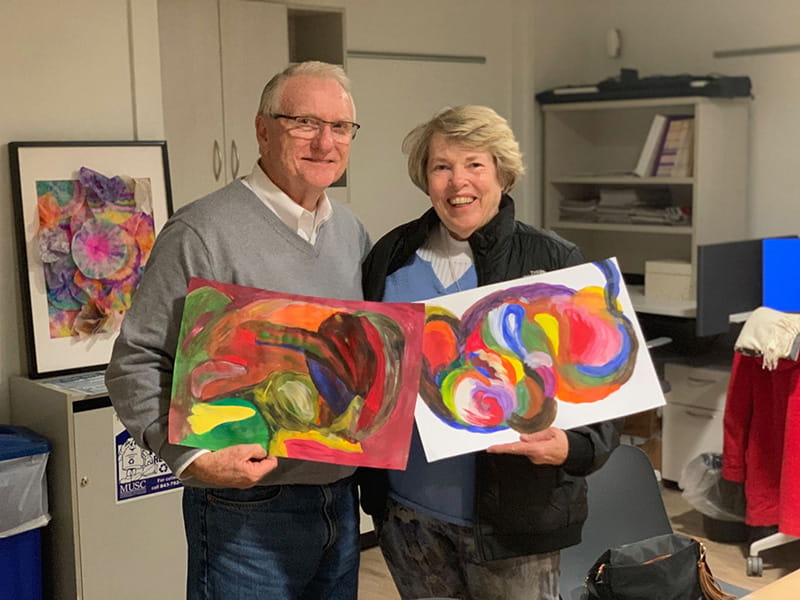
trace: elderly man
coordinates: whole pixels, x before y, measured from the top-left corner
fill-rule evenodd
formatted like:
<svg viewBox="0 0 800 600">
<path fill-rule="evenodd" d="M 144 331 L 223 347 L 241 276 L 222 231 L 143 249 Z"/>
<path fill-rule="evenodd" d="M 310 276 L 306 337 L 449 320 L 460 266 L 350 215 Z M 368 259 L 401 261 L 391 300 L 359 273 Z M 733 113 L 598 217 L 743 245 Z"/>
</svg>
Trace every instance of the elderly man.
<svg viewBox="0 0 800 600">
<path fill-rule="evenodd" d="M 162 457 L 184 483 L 183 509 L 188 548 L 188 598 L 356 599 L 358 566 L 358 516 L 351 467 L 271 457 L 258 445 L 240 445 L 212 452 L 169 444 L 167 440 L 167 424 L 174 358 L 187 283 L 192 276 L 288 293 L 361 300 L 361 263 L 370 246 L 364 226 L 344 207 L 328 199 L 325 190 L 344 173 L 358 125 L 348 79 L 340 67 L 317 62 L 295 64 L 271 79 L 264 88 L 255 124 L 260 157 L 250 174 L 177 211 L 159 234 L 134 302 L 124 321 L 105 378 L 115 410 L 138 443 Z"/>
</svg>

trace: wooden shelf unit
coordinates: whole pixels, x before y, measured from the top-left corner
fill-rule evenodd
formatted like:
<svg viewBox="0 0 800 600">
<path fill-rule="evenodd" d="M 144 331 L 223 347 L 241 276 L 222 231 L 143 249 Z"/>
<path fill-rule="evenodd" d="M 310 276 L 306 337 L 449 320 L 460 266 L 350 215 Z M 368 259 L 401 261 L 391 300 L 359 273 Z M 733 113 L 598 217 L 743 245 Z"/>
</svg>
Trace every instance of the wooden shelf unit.
<svg viewBox="0 0 800 600">
<path fill-rule="evenodd" d="M 644 276 L 646 259 L 673 259 L 689 261 L 696 277 L 696 249 L 698 245 L 738 240 L 746 238 L 749 98 L 722 99 L 699 97 L 680 97 L 563 103 L 543 105 L 544 133 L 543 199 L 544 225 L 579 245 L 590 260 L 616 256 L 624 273 Z M 689 208 L 692 223 L 673 225 L 571 221 L 560 218 L 561 201 L 594 198 L 604 189 L 619 189 L 661 193 L 670 198 L 672 205 Z M 653 118 L 656 113 L 694 115 L 694 167 L 692 177 L 638 177 L 632 174 Z M 660 314 L 670 314 L 670 308 L 648 308 Z M 686 314 L 686 306 L 677 311 Z"/>
</svg>

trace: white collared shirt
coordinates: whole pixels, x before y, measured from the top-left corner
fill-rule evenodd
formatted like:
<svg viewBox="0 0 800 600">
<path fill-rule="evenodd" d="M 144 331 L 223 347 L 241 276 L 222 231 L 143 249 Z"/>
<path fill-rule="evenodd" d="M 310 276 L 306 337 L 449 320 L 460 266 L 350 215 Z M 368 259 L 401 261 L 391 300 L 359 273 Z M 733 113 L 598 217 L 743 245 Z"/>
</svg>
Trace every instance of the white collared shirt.
<svg viewBox="0 0 800 600">
<path fill-rule="evenodd" d="M 242 178 L 242 182 L 271 210 L 288 226 L 307 242 L 314 244 L 322 224 L 330 218 L 332 213 L 332 207 L 328 196 L 324 192 L 314 211 L 308 211 L 293 200 L 273 183 L 256 161 L 250 174 Z"/>
</svg>

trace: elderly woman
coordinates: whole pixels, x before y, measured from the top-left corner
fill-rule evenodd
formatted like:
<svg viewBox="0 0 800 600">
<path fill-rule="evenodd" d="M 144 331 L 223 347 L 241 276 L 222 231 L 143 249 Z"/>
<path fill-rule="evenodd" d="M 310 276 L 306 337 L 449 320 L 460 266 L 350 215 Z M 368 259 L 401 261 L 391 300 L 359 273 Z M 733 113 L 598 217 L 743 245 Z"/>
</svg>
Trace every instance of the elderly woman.
<svg viewBox="0 0 800 600">
<path fill-rule="evenodd" d="M 402 598 L 445 597 L 466 599 L 558 599 L 559 549 L 579 542 L 587 510 L 585 476 L 602 465 L 619 440 L 616 424 L 609 422 L 567 431 L 551 428 L 532 434 L 522 434 L 518 442 L 494 446 L 485 451 L 427 463 L 415 427 L 406 471 L 362 472 L 362 505 L 374 517 L 379 543 Z M 430 197 L 432 207 L 418 219 L 395 228 L 378 241 L 364 265 L 365 299 L 391 301 L 416 301 L 585 262 L 578 247 L 552 233 L 515 221 L 513 200 L 507 195 L 524 172 L 518 145 L 506 121 L 487 106 L 462 106 L 443 110 L 408 134 L 403 143 L 412 182 Z"/>
</svg>

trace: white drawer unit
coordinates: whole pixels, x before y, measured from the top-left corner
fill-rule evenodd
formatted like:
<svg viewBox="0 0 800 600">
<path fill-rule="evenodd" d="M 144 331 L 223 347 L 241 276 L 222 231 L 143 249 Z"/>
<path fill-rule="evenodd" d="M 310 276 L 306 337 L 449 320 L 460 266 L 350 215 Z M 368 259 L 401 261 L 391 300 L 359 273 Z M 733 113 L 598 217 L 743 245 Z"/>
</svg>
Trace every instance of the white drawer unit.
<svg viewBox="0 0 800 600">
<path fill-rule="evenodd" d="M 693 367 L 676 363 L 666 363 L 665 368 L 665 378 L 672 388 L 666 395 L 667 403 L 663 410 L 662 451 L 662 476 L 665 481 L 678 482 L 686 465 L 697 456 L 705 452 L 721 453 L 723 445 L 723 418 L 730 372 L 725 369 Z"/>
</svg>

